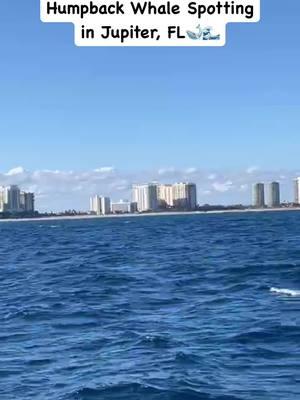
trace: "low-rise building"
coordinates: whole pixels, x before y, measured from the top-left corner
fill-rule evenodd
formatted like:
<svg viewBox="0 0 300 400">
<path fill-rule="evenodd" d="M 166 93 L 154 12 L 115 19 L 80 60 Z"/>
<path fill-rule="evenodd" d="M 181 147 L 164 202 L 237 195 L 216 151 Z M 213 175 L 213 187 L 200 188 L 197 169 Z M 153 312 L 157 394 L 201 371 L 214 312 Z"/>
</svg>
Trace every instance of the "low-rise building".
<svg viewBox="0 0 300 400">
<path fill-rule="evenodd" d="M 112 202 L 111 205 L 111 212 L 114 214 L 124 214 L 133 212 L 132 209 L 132 203 L 128 201 L 121 200 L 118 202 Z"/>
</svg>

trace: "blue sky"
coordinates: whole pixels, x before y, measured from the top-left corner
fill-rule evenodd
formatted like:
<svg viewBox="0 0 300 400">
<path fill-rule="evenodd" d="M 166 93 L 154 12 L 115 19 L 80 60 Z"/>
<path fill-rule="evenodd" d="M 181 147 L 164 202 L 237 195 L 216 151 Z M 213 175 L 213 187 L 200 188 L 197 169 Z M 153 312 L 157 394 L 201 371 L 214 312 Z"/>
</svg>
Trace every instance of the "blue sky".
<svg viewBox="0 0 300 400">
<path fill-rule="evenodd" d="M 89 176 L 102 168 L 113 167 L 115 177 L 124 183 L 112 195 L 116 197 L 125 195 L 131 180 L 161 177 L 160 170 L 170 171 L 164 179 L 184 178 L 189 169 L 198 170 L 198 175 L 189 174 L 206 192 L 211 191 L 211 197 L 204 199 L 213 202 L 247 201 L 249 194 L 246 189 L 240 193 L 233 177 L 245 178 L 245 184 L 250 184 L 248 168 L 257 167 L 254 179 L 285 176 L 292 177 L 300 166 L 299 148 L 300 142 L 299 23 L 300 3 L 294 0 L 262 0 L 262 18 L 260 24 L 230 24 L 227 33 L 227 45 L 223 48 L 78 48 L 74 46 L 72 25 L 63 24 L 44 24 L 39 21 L 39 0 L 2 0 L 0 18 L 0 123 L 1 145 L 0 179 L 5 183 L 8 177 L 41 193 L 41 208 L 48 208 L 52 189 L 33 179 L 34 174 L 53 171 L 61 178 L 72 171 L 78 182 L 78 174 Z M 232 182 L 235 188 L 219 192 L 202 181 L 204 173 L 219 176 L 219 180 L 208 179 L 211 185 Z M 70 200 L 63 189 L 55 207 L 67 207 Z M 75 205 L 84 209 L 84 197 L 80 194 Z M 108 188 L 100 185 L 92 190 L 106 192 Z M 287 186 L 287 197 L 291 189 Z M 7 175 L 12 169 L 15 173 Z"/>
</svg>

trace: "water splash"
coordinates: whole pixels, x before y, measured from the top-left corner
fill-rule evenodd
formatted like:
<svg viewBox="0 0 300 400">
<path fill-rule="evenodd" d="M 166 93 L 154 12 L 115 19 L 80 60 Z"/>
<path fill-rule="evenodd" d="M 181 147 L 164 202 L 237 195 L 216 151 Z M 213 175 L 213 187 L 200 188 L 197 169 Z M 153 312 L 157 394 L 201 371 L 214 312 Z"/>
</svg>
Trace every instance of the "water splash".
<svg viewBox="0 0 300 400">
<path fill-rule="evenodd" d="M 290 296 L 297 297 L 295 296 L 300 296 L 300 290 L 294 290 L 288 289 L 271 287 L 270 292 L 274 293 L 279 294 Z"/>
</svg>

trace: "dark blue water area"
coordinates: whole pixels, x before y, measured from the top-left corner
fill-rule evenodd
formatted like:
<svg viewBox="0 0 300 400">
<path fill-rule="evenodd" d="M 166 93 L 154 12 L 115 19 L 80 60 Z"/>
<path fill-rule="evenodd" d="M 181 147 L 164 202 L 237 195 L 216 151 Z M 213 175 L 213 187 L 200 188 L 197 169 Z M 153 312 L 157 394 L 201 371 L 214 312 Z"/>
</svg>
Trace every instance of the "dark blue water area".
<svg viewBox="0 0 300 400">
<path fill-rule="evenodd" d="M 300 213 L 296 212 L 245 213 L 54 221 L 0 223 L 0 400 L 6 400 L 145 400 L 300 400 Z"/>
</svg>

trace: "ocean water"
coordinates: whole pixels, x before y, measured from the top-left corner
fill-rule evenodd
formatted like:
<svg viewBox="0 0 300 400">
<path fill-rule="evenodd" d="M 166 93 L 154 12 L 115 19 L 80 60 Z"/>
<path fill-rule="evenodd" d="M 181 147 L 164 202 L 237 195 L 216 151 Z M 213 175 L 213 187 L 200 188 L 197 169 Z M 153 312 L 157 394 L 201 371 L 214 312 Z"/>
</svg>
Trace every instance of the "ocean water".
<svg viewBox="0 0 300 400">
<path fill-rule="evenodd" d="M 89 220 L 0 223 L 0 400 L 197 400 L 300 400 L 300 213 L 294 212 L 170 216 Z"/>
</svg>

